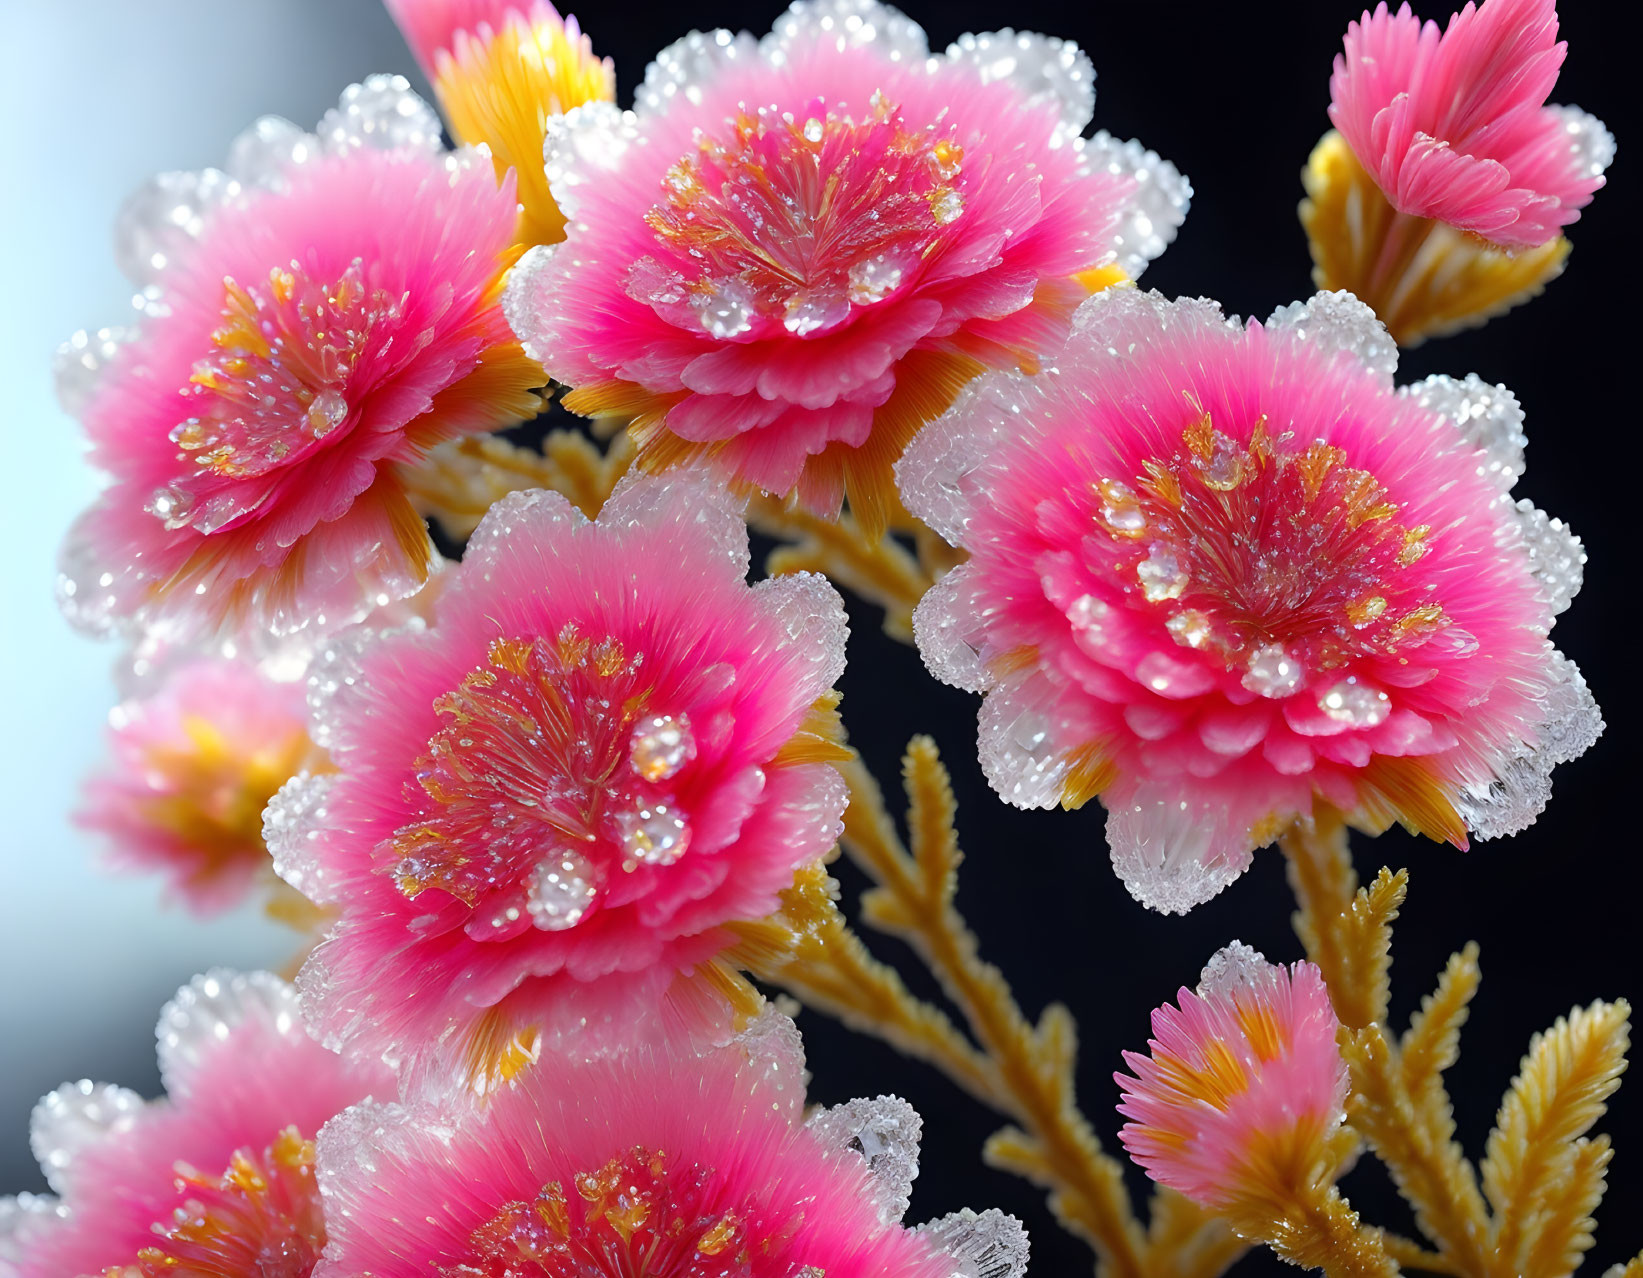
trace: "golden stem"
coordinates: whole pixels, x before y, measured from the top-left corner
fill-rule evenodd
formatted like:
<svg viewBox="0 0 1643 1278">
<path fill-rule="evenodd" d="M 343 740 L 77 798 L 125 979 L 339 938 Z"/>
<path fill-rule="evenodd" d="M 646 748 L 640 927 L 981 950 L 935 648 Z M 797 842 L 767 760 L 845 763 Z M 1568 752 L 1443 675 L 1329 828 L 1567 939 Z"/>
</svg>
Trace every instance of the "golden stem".
<svg viewBox="0 0 1643 1278">
<path fill-rule="evenodd" d="M 976 941 L 950 903 L 951 882 L 931 883 L 931 870 L 956 866 L 956 847 L 933 853 L 923 866 L 903 847 L 886 812 L 879 787 L 857 757 L 840 766 L 851 794 L 842 844 L 848 854 L 880 887 L 867 903 L 880 928 L 898 935 L 915 949 L 959 1009 L 997 1078 L 982 1099 L 1020 1124 L 1023 1132 L 1001 1132 L 989 1146 L 995 1160 L 1031 1177 L 1052 1191 L 1052 1205 L 1069 1228 L 1094 1246 L 1110 1273 L 1123 1278 L 1139 1278 L 1148 1271 L 1145 1238 L 1131 1208 L 1119 1164 L 1104 1152 L 1071 1094 L 1071 1020 L 1054 1008 L 1037 1029 L 1025 1019 L 998 970 L 980 959 Z M 952 800 L 932 742 L 917 737 L 909 748 L 906 765 L 915 839 L 940 839 L 947 808 Z M 1052 1037 L 1065 1055 L 1064 1067 L 1046 1067 Z"/>
<path fill-rule="evenodd" d="M 1472 1166 L 1451 1137 L 1446 1096 L 1439 1103 L 1410 1094 L 1397 1043 L 1381 1029 L 1385 1016 L 1386 925 L 1401 894 L 1401 878 L 1384 871 L 1372 889 L 1361 889 L 1351 863 L 1346 824 L 1339 814 L 1322 807 L 1313 820 L 1298 822 L 1279 838 L 1299 908 L 1294 923 L 1311 959 L 1320 969 L 1343 1027 L 1341 1042 L 1353 1083 L 1348 1122 L 1366 1139 L 1413 1207 L 1421 1229 L 1435 1242 L 1448 1271 L 1475 1278 L 1485 1275 L 1488 1216 Z M 1377 913 L 1372 892 L 1392 893 Z"/>
<path fill-rule="evenodd" d="M 1325 1190 L 1301 1197 L 1295 1208 L 1275 1223 L 1268 1244 L 1282 1257 L 1304 1267 L 1323 1270 L 1330 1278 L 1394 1278 L 1400 1271 L 1387 1252 L 1380 1232 L 1361 1225 L 1357 1214 L 1332 1185 Z"/>
</svg>

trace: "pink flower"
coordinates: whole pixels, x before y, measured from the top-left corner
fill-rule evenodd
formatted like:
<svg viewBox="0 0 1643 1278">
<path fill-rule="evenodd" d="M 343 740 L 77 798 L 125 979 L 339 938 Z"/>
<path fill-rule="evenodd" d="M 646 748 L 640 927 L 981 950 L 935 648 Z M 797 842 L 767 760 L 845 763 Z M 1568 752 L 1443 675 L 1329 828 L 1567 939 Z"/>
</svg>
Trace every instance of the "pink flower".
<svg viewBox="0 0 1643 1278">
<path fill-rule="evenodd" d="M 983 367 L 1035 367 L 1063 341 L 1071 311 L 1093 286 L 1138 273 L 1174 236 L 1191 192 L 1176 170 L 1134 143 L 1078 136 L 1093 114 L 1093 70 L 1083 52 L 1063 41 L 1012 32 L 966 37 L 934 59 L 920 27 L 875 0 L 797 0 L 767 38 L 694 33 L 658 56 L 630 114 L 600 103 L 574 109 L 548 130 L 547 175 L 570 223 L 564 246 L 533 249 L 512 278 L 506 306 L 514 329 L 555 378 L 575 388 L 566 406 L 585 414 L 628 414 L 648 468 L 705 458 L 737 484 L 790 495 L 822 515 L 836 514 L 844 497 L 870 526 L 881 526 L 895 506 L 890 467 L 914 432 Z"/>
<path fill-rule="evenodd" d="M 1033 378 L 996 374 L 982 380 L 911 445 L 898 470 L 906 506 L 972 555 L 923 599 L 913 621 L 923 658 L 941 680 L 988 694 L 980 715 L 980 753 L 995 790 L 1020 807 L 1076 806 L 1101 794 L 1114 864 L 1134 896 L 1158 910 L 1181 911 L 1211 897 L 1247 867 L 1252 852 L 1321 799 L 1377 830 L 1392 820 L 1457 845 L 1525 828 L 1548 801 L 1552 767 L 1585 751 L 1603 726 L 1583 680 L 1546 637 L 1579 586 L 1584 553 L 1565 525 L 1506 495 L 1522 469 L 1522 412 L 1506 388 L 1439 376 L 1394 390 L 1395 347 L 1368 309 L 1347 294 L 1323 294 L 1279 310 L 1266 324 L 1228 322 L 1215 304 L 1112 289 L 1087 301 L 1055 369 Z"/>
<path fill-rule="evenodd" d="M 298 1016 L 295 990 L 266 973 L 239 974 L 215 970 L 184 987 L 162 1013 L 158 1028 L 160 1068 L 168 1096 L 149 1103 L 124 1088 L 85 1082 L 64 1085 L 38 1103 L 31 1124 L 31 1144 L 58 1199 L 30 1195 L 0 1203 L 0 1262 L 10 1262 L 12 1278 L 46 1278 L 113 1273 L 123 1278 L 160 1278 L 173 1273 L 307 1275 L 326 1241 L 313 1165 L 313 1139 L 326 1119 L 373 1093 L 394 1095 L 393 1079 L 383 1070 L 350 1066 L 309 1038 Z"/>
<path fill-rule="evenodd" d="M 840 599 L 820 576 L 796 573 L 747 586 L 747 528 L 725 498 L 699 481 L 631 481 L 610 497 L 597 524 L 545 490 L 511 494 L 491 509 L 441 594 L 433 626 L 339 647 L 317 674 L 321 740 L 332 749 L 338 775 L 297 778 L 273 803 L 266 820 L 277 867 L 293 885 L 342 915 L 300 976 L 307 1011 L 332 1044 L 414 1058 L 448 1037 L 485 1065 L 506 1045 L 532 1052 L 540 1039 L 574 1032 L 579 1050 L 594 1050 L 646 1017 L 676 979 L 726 946 L 722 923 L 767 915 L 798 868 L 831 848 L 845 802 L 829 689 L 843 668 L 846 627 Z"/>
<path fill-rule="evenodd" d="M 361 1105 L 328 1123 L 319 1141 L 319 1174 L 331 1221 L 331 1248 L 314 1273 L 321 1278 L 367 1273 L 379 1278 L 445 1274 L 489 1278 L 528 1274 L 626 1275 L 659 1272 L 674 1278 L 782 1278 L 818 1272 L 842 1278 L 1022 1278 L 1028 1247 L 1019 1223 L 995 1211 L 957 1214 L 913 1231 L 899 1224 L 917 1167 L 918 1115 L 896 1098 L 851 1102 L 804 1120 L 803 1058 L 792 1023 L 769 1012 L 738 1040 L 699 1057 L 671 1038 L 596 1060 L 546 1055 L 511 1085 L 483 1101 L 461 1091 L 425 1096 L 403 1106 Z"/>
<path fill-rule="evenodd" d="M 80 415 L 112 486 L 76 526 L 63 553 L 63 603 L 71 619 L 93 630 L 134 622 L 189 638 L 234 629 L 248 636 L 341 624 L 420 588 L 437 557 L 398 471 L 442 439 L 513 422 L 534 412 L 542 374 L 511 338 L 498 304 L 502 273 L 510 261 L 518 215 L 511 184 L 497 185 L 483 156 L 440 151 L 438 121 L 400 78 L 378 77 L 349 89 L 313 136 L 270 116 L 236 141 L 227 172 L 163 174 L 127 201 L 116 236 L 123 269 L 141 289 L 139 329 L 74 339 L 59 356 L 62 397 Z"/>
<path fill-rule="evenodd" d="M 160 871 L 189 907 L 201 915 L 228 908 L 242 900 L 261 879 L 273 877 L 262 833 L 262 812 L 269 799 L 292 775 L 314 762 L 302 685 L 274 683 L 246 661 L 199 659 L 174 668 L 148 696 L 123 703 L 110 713 L 111 765 L 87 780 L 77 824 L 109 835 L 109 860 L 118 867 Z"/>
<path fill-rule="evenodd" d="M 1119 1112 L 1132 1120 L 1121 1129 L 1120 1138 L 1133 1159 L 1156 1181 L 1214 1209 L 1234 1209 L 1242 1198 L 1301 1189 L 1329 1170 L 1326 1141 L 1343 1120 L 1349 1075 L 1335 1043 L 1339 1025 L 1317 967 L 1301 961 L 1290 969 L 1266 963 L 1257 951 L 1236 942 L 1211 958 L 1196 992 L 1181 988 L 1177 1008 L 1166 1004 L 1153 1012 L 1149 1055 L 1125 1051 L 1123 1059 L 1136 1076 L 1114 1075 L 1124 1092 Z"/>
<path fill-rule="evenodd" d="M 1575 108 L 1545 106 L 1567 49 L 1557 38 L 1555 0 L 1486 0 L 1482 5 L 1466 4 L 1441 34 L 1435 22 L 1420 23 L 1405 2 L 1394 14 L 1384 1 L 1349 27 L 1331 79 L 1331 119 L 1389 200 L 1401 212 L 1448 223 L 1508 249 L 1530 248 L 1550 241 L 1590 201 L 1614 155 L 1614 140 L 1599 120 Z"/>
<path fill-rule="evenodd" d="M 499 178 L 513 169 L 522 211 L 520 238 L 524 244 L 556 242 L 563 238 L 563 218 L 551 195 L 542 162 L 546 129 L 551 118 L 583 103 L 614 99 L 615 71 L 609 59 L 599 59 L 573 17 L 562 18 L 547 0 L 386 0 L 388 8 L 435 89 L 453 136 L 463 144 L 488 146 Z"/>
</svg>

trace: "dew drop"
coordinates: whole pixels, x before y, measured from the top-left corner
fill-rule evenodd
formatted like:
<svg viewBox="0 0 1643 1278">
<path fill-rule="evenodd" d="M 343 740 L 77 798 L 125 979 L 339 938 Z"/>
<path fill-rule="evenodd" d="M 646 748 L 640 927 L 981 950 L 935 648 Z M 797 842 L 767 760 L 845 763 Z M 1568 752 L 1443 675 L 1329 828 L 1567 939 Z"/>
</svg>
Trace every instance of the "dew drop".
<svg viewBox="0 0 1643 1278">
<path fill-rule="evenodd" d="M 930 201 L 931 213 L 937 224 L 943 226 L 949 225 L 960 217 L 964 209 L 964 199 L 954 188 L 946 187 L 933 192 Z"/>
<path fill-rule="evenodd" d="M 703 328 L 712 336 L 721 340 L 736 336 L 751 330 L 754 313 L 753 297 L 747 287 L 738 280 L 730 279 L 719 282 L 712 293 L 695 300 Z"/>
<path fill-rule="evenodd" d="M 665 803 L 649 803 L 639 800 L 631 807 L 618 813 L 616 819 L 620 840 L 628 861 L 635 864 L 666 865 L 674 863 L 684 854 L 689 842 L 689 828 L 682 815 Z"/>
<path fill-rule="evenodd" d="M 1319 698 L 1319 706 L 1331 719 L 1358 727 L 1373 727 L 1383 722 L 1390 713 L 1390 702 L 1386 693 L 1361 683 L 1354 678 L 1349 678 L 1334 685 Z"/>
<path fill-rule="evenodd" d="M 322 438 L 329 433 L 347 417 L 348 404 L 342 393 L 334 389 L 327 389 L 314 397 L 307 410 L 307 424 L 316 438 Z"/>
<path fill-rule="evenodd" d="M 1207 615 L 1195 609 L 1185 609 L 1169 618 L 1165 627 L 1177 643 L 1190 648 L 1197 649 L 1204 647 L 1213 635 L 1211 621 Z"/>
<path fill-rule="evenodd" d="M 1278 698 L 1290 695 L 1299 687 L 1303 676 L 1302 667 L 1279 644 L 1268 644 L 1255 649 L 1248 660 L 1242 682 L 1245 687 L 1265 697 Z"/>
<path fill-rule="evenodd" d="M 1174 549 L 1163 542 L 1154 542 L 1148 555 L 1136 568 L 1147 601 L 1156 602 L 1179 598 L 1189 581 L 1189 576 Z"/>
<path fill-rule="evenodd" d="M 550 855 L 535 868 L 528 882 L 527 909 L 535 926 L 546 931 L 558 931 L 573 927 L 583 919 L 597 898 L 598 890 L 592 880 L 592 868 L 586 860 L 574 852 L 563 852 Z"/>
<path fill-rule="evenodd" d="M 900 286 L 904 277 L 902 266 L 887 254 L 879 254 L 852 264 L 849 273 L 849 300 L 857 304 L 868 305 L 884 300 Z"/>
<path fill-rule="evenodd" d="M 695 754 L 695 743 L 686 715 L 648 717 L 634 728 L 630 743 L 629 758 L 634 772 L 646 781 L 657 782 L 674 777 Z"/>
</svg>

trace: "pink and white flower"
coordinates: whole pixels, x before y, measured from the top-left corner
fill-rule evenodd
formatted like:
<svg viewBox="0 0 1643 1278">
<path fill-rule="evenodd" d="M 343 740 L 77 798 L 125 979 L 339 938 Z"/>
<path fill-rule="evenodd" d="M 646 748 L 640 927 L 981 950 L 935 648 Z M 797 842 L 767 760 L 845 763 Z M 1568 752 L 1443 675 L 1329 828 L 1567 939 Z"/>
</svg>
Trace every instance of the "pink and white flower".
<svg viewBox="0 0 1643 1278">
<path fill-rule="evenodd" d="M 1114 1074 L 1124 1093 L 1119 1112 L 1130 1119 L 1119 1135 L 1130 1155 L 1155 1180 L 1214 1210 L 1236 1208 L 1241 1198 L 1261 1198 L 1277 1190 L 1285 1198 L 1311 1185 L 1294 1183 L 1328 1173 L 1327 1141 L 1344 1119 L 1349 1079 L 1335 1039 L 1340 1027 L 1317 967 L 1305 961 L 1288 968 L 1268 963 L 1252 948 L 1236 942 L 1211 957 L 1196 991 L 1181 988 L 1177 1007 L 1166 1004 L 1153 1013 L 1148 1055 L 1125 1051 L 1124 1060 L 1135 1075 Z"/>
<path fill-rule="evenodd" d="M 220 658 L 186 661 L 170 670 L 147 696 L 126 701 L 110 712 L 110 764 L 87 780 L 77 824 L 108 835 L 108 860 L 117 867 L 162 872 L 174 892 L 197 914 L 212 913 L 239 903 L 261 880 L 275 881 L 262 834 L 262 810 L 281 786 L 299 771 L 317 763 L 310 739 L 302 684 L 276 683 L 248 662 Z"/>
<path fill-rule="evenodd" d="M 868 526 L 881 526 L 895 509 L 890 467 L 912 434 L 983 367 L 1035 368 L 1060 346 L 1072 310 L 1091 288 L 1137 273 L 1173 239 L 1191 191 L 1178 172 L 1136 143 L 1080 136 L 1093 114 L 1093 69 L 1082 51 L 1060 40 L 1008 31 L 965 38 L 934 58 L 918 25 L 875 0 L 797 0 L 765 38 L 696 32 L 659 54 L 630 113 L 602 103 L 577 108 L 549 127 L 546 165 L 557 203 L 570 220 L 565 244 L 531 250 L 511 280 L 506 306 L 515 331 L 555 378 L 574 388 L 566 406 L 588 415 L 629 414 L 647 468 L 704 459 L 737 484 L 792 495 L 821 515 L 835 515 L 845 497 Z"/>
<path fill-rule="evenodd" d="M 784 1278 L 820 1272 L 846 1278 L 1022 1278 L 1028 1243 L 1019 1222 L 996 1211 L 957 1214 L 914 1230 L 900 1224 L 917 1166 L 919 1115 L 891 1096 L 838 1106 L 804 1121 L 803 1053 L 792 1022 L 769 1012 L 731 1044 L 699 1056 L 674 1037 L 594 1060 L 546 1055 L 503 1090 L 481 1101 L 465 1091 L 431 1094 L 401 1105 L 362 1104 L 327 1124 L 319 1141 L 319 1173 L 333 1240 L 315 1278 L 369 1273 L 377 1278 L 409 1278 L 432 1273 L 491 1278 L 521 1274 L 626 1275 L 663 1272 L 673 1278 Z"/>
<path fill-rule="evenodd" d="M 1491 0 L 1466 4 L 1441 33 L 1435 22 L 1420 23 L 1405 2 L 1394 13 L 1385 0 L 1349 27 L 1331 79 L 1330 118 L 1392 205 L 1404 213 L 1447 223 L 1507 249 L 1531 248 L 1553 239 L 1590 201 L 1615 153 L 1614 139 L 1600 121 L 1576 108 L 1545 105 L 1565 56 L 1554 0 Z"/>
<path fill-rule="evenodd" d="M 76 524 L 62 555 L 61 597 L 69 619 L 92 631 L 135 626 L 184 640 L 235 631 L 245 638 L 339 625 L 421 588 L 438 556 L 406 494 L 399 471 L 443 439 L 509 424 L 534 413 L 542 374 L 513 341 L 499 306 L 502 274 L 513 259 L 518 212 L 511 182 L 499 185 L 479 153 L 442 151 L 438 120 L 398 77 L 378 76 L 349 89 L 312 135 L 274 116 L 262 119 L 235 142 L 226 171 L 162 174 L 136 193 L 122 209 L 116 237 L 119 263 L 139 290 L 137 327 L 76 336 L 59 354 L 59 393 L 92 438 L 93 460 L 113 477 L 111 487 Z"/>
<path fill-rule="evenodd" d="M 725 495 L 699 481 L 642 479 L 620 486 L 593 524 L 557 493 L 515 492 L 492 507 L 442 591 L 431 626 L 340 642 L 314 675 L 320 734 L 339 772 L 295 779 L 268 809 L 267 830 L 277 867 L 298 890 L 340 911 L 340 922 L 302 970 L 305 1007 L 329 1043 L 413 1060 L 447 1039 L 488 1067 L 501 1049 L 525 1051 L 572 1032 L 580 1050 L 599 1050 L 662 1006 L 677 979 L 727 946 L 723 923 L 767 915 L 798 869 L 833 846 L 845 801 L 830 688 L 843 668 L 846 625 L 840 598 L 820 576 L 796 573 L 747 586 L 747 529 Z"/>
<path fill-rule="evenodd" d="M 299 1016 L 295 990 L 271 975 L 215 971 L 196 978 L 162 1011 L 157 1033 L 166 1098 L 149 1102 L 123 1087 L 68 1083 L 38 1103 L 31 1122 L 31 1143 L 56 1197 L 29 1195 L 0 1201 L 0 1272 L 11 1278 L 58 1278 L 109 1273 L 124 1278 L 158 1278 L 173 1274 L 275 1274 L 306 1278 L 326 1241 L 314 1164 L 313 1140 L 328 1118 L 374 1094 L 395 1095 L 393 1079 L 382 1069 L 349 1064 L 308 1037 Z"/>
<path fill-rule="evenodd" d="M 1211 897 L 1246 868 L 1252 852 L 1322 800 L 1374 829 L 1393 820 L 1459 846 L 1527 827 L 1549 799 L 1551 769 L 1588 749 L 1603 725 L 1579 672 L 1549 644 L 1548 630 L 1579 587 L 1584 553 L 1571 532 L 1508 492 L 1523 468 L 1522 410 L 1506 388 L 1440 376 L 1395 390 L 1396 348 L 1371 312 L 1348 294 L 1324 294 L 1278 310 L 1266 324 L 1228 322 L 1215 304 L 1113 289 L 1086 302 L 1055 368 L 1036 377 L 994 374 L 982 379 L 911 445 L 898 470 L 906 507 L 971 556 L 922 600 L 913 620 L 921 652 L 938 679 L 987 694 L 980 716 L 980 754 L 995 790 L 1018 807 L 1076 806 L 1100 794 L 1115 867 L 1135 897 L 1158 910 L 1182 911 Z"/>
</svg>

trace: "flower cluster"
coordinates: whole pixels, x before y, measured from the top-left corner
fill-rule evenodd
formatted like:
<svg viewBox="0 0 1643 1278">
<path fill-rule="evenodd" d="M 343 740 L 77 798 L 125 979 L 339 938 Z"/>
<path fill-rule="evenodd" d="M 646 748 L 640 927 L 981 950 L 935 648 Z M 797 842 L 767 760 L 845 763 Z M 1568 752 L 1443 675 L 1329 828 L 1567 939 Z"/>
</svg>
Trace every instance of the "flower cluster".
<svg viewBox="0 0 1643 1278">
<path fill-rule="evenodd" d="M 196 913 L 234 907 L 260 882 L 306 935 L 295 981 L 214 970 L 181 989 L 158 1026 L 164 1098 L 71 1082 L 36 1107 L 30 1140 L 53 1193 L 0 1199 L 0 1278 L 1023 1278 L 1028 1246 L 1020 1223 L 994 1210 L 905 1227 L 922 1121 L 894 1096 L 807 1111 L 799 1032 L 752 977 L 932 1062 L 1011 1119 L 990 1156 L 1039 1183 L 1113 1274 L 1216 1278 L 1243 1238 L 1334 1274 L 1391 1278 L 1395 1256 L 1443 1273 L 1567 1274 L 1589 1241 L 1608 1148 L 1584 1136 L 1624 1067 L 1625 1006 L 1595 1005 L 1539 1039 L 1503 1111 L 1479 1195 L 1439 1083 L 1477 970 L 1464 951 L 1400 1045 L 1382 1033 L 1399 874 L 1358 889 L 1343 830 L 1403 827 L 1459 847 L 1526 828 L 1549 802 L 1552 770 L 1590 748 L 1604 726 L 1584 679 L 1549 636 L 1582 584 L 1582 542 L 1512 489 L 1523 472 L 1525 410 L 1505 386 L 1439 375 L 1398 386 L 1398 346 L 1486 317 L 1544 284 L 1613 155 L 1613 138 L 1584 112 L 1545 105 L 1564 55 L 1552 0 L 1484 0 L 1439 28 L 1384 5 L 1348 29 L 1303 207 L 1321 291 L 1255 322 L 1135 284 L 1183 223 L 1192 188 L 1153 151 L 1094 132 L 1094 65 L 1069 41 L 1003 29 L 933 52 L 917 24 L 876 0 L 796 0 L 766 36 L 696 31 L 661 52 L 623 111 L 612 65 L 548 0 L 386 0 L 445 117 L 388 74 L 351 86 L 312 132 L 267 116 L 235 140 L 224 169 L 155 177 L 119 213 L 117 260 L 138 291 L 133 324 L 74 336 L 58 353 L 58 389 L 111 481 L 61 549 L 60 601 L 71 623 L 129 644 L 127 691 L 80 816 L 118 865 L 156 870 Z M 938 680 L 981 694 L 978 755 L 997 795 L 1024 809 L 1102 803 L 1113 866 L 1137 900 L 1173 914 L 1214 897 L 1275 839 L 1290 857 L 1309 962 L 1275 966 L 1236 942 L 1155 1015 L 1149 1054 L 1125 1053 L 1122 1144 L 1167 1194 L 1146 1229 L 1074 1101 L 1075 1032 L 1060 1005 L 1029 1021 L 956 912 L 954 793 L 931 741 L 908 748 L 906 846 L 838 716 L 850 625 L 837 584 L 883 606 Z M 1439 1253 L 1361 1226 L 1334 1184 L 1361 1137 L 1389 1164 Z M 853 933 L 826 867 L 840 845 L 871 880 L 861 918 L 911 945 L 953 1007 L 925 1003 Z M 586 432 L 518 430 L 549 401 L 594 422 Z M 1558 1070 L 1581 1100 L 1559 1118 L 1535 1117 Z M 749 527 L 784 544 L 755 575 Z"/>
</svg>

